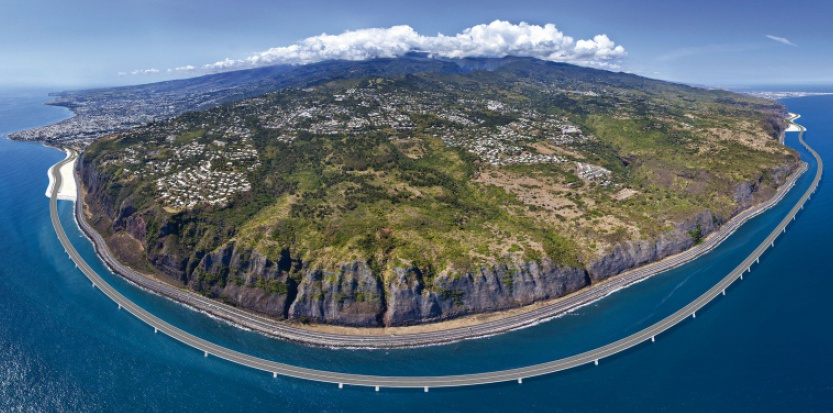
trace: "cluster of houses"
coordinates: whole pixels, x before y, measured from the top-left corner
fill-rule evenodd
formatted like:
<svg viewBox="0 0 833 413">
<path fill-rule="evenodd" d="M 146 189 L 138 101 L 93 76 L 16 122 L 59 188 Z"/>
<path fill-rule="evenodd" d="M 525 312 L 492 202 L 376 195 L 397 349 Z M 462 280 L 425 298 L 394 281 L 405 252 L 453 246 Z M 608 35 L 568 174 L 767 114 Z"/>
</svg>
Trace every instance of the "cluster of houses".
<svg viewBox="0 0 833 413">
<path fill-rule="evenodd" d="M 433 121 L 420 132 L 440 139 L 450 146 L 461 148 L 475 155 L 481 162 L 495 166 L 518 164 L 561 164 L 572 162 L 571 158 L 552 148 L 569 146 L 591 139 L 583 134 L 580 128 L 560 118 L 539 112 L 533 108 L 507 104 L 489 99 L 459 99 L 449 102 L 450 96 L 441 92 L 421 91 L 406 94 L 381 92 L 372 88 L 351 88 L 342 93 L 329 96 L 312 95 L 280 105 L 269 105 L 259 98 L 235 104 L 243 110 L 234 114 L 205 112 L 201 125 L 172 121 L 163 130 L 169 135 L 152 147 L 140 143 L 123 151 L 121 161 L 125 172 L 137 178 L 154 180 L 162 204 L 173 209 L 191 208 L 200 204 L 226 206 L 234 194 L 250 191 L 249 173 L 261 166 L 257 151 L 252 142 L 254 135 L 253 127 L 271 133 L 275 141 L 288 145 L 293 143 L 301 132 L 314 135 L 347 136 L 367 133 L 371 129 L 388 128 L 408 133 L 417 127 L 415 117 L 428 116 L 441 121 Z M 581 179 L 608 183 L 611 172 L 601 167 L 575 161 L 575 170 Z M 486 126 L 485 116 L 496 116 L 505 121 Z M 542 142 L 549 146 L 549 150 L 540 150 Z M 251 123 L 252 115 L 256 121 L 256 127 Z"/>
</svg>

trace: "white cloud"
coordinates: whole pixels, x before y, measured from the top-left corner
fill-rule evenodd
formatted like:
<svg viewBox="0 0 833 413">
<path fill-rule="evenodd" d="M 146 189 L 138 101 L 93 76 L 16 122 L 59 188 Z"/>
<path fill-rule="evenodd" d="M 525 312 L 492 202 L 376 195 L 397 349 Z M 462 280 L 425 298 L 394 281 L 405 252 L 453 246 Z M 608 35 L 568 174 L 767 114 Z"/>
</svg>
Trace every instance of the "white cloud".
<svg viewBox="0 0 833 413">
<path fill-rule="evenodd" d="M 774 41 L 787 45 L 795 47 L 799 47 L 797 45 L 793 43 L 789 40 L 785 38 L 767 34 L 766 37 Z"/>
<path fill-rule="evenodd" d="M 201 71 L 215 72 L 278 64 L 306 64 L 329 60 L 360 60 L 396 57 L 414 51 L 426 52 L 430 55 L 449 58 L 518 56 L 604 68 L 618 68 L 620 62 L 627 54 L 622 46 L 617 45 L 603 33 L 590 39 L 577 41 L 557 29 L 554 24 L 535 25 L 522 22 L 516 25 L 506 21 L 496 20 L 488 24 L 480 24 L 450 36 L 439 34 L 435 36 L 421 35 L 409 26 L 404 25 L 387 28 L 373 28 L 349 31 L 336 35 L 323 34 L 302 40 L 292 45 L 273 48 L 239 60 L 227 59 L 202 66 Z M 196 70 L 189 66 L 184 66 L 190 71 Z M 182 71 L 178 68 L 173 71 Z"/>
<path fill-rule="evenodd" d="M 160 70 L 153 68 L 149 68 L 151 69 L 139 69 L 133 70 L 129 73 L 132 75 L 154 75 L 160 73 Z M 123 73 L 125 72 L 120 72 L 120 76 Z"/>
<path fill-rule="evenodd" d="M 172 68 L 170 68 L 165 71 L 169 74 L 173 73 L 192 72 L 197 70 L 198 69 L 194 66 L 190 65 L 185 65 L 187 66 L 182 66 L 171 69 Z"/>
</svg>

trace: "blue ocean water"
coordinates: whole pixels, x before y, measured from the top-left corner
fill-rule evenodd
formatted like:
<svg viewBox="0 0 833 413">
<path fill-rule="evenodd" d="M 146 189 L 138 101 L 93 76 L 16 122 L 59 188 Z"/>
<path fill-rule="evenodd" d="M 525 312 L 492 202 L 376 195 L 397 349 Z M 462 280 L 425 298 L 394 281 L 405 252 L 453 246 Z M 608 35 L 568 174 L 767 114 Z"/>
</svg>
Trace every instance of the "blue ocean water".
<svg viewBox="0 0 833 413">
<path fill-rule="evenodd" d="M 824 178 L 819 192 L 748 277 L 690 320 L 658 337 L 656 344 L 646 344 L 590 367 L 514 383 L 470 388 L 422 391 L 352 388 L 280 378 L 204 356 L 154 331 L 118 308 L 88 282 L 63 252 L 49 222 L 46 170 L 64 154 L 37 144 L 1 140 L 0 148 L 0 241 L 0 412 L 11 411 L 412 411 L 833 411 L 833 266 L 830 262 L 833 192 Z M 766 236 L 808 185 L 814 172 L 811 168 L 780 206 L 749 222 L 718 249 L 696 261 L 626 289 L 568 315 L 537 326 L 499 336 L 436 347 L 382 351 L 310 348 L 245 332 L 128 285 L 105 269 L 73 222 L 70 202 L 60 202 L 62 220 L 80 253 L 118 289 L 159 316 L 199 336 L 259 356 L 303 366 L 349 372 L 406 375 L 475 372 L 516 367 L 551 360 L 601 345 L 643 328 L 683 306 L 720 279 Z M 0 92 L 0 134 L 56 121 L 69 115 L 64 109 L 43 106 L 44 92 Z M 810 128 L 804 137 L 833 166 L 833 96 L 785 99 L 791 110 L 802 114 L 801 123 Z M 795 134 L 790 134 L 786 143 L 798 148 Z M 802 149 L 802 156 L 815 168 L 812 158 Z"/>
</svg>

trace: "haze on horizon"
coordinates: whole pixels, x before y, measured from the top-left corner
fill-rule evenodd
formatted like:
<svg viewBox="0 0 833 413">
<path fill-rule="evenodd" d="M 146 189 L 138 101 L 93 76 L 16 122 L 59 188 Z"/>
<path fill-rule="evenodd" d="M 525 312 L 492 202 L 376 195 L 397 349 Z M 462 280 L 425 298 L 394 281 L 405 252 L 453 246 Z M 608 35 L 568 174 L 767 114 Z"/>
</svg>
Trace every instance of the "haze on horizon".
<svg viewBox="0 0 833 413">
<path fill-rule="evenodd" d="M 787 9 L 784 3 L 769 0 L 746 6 L 711 0 L 696 2 L 671 1 L 659 4 L 642 0 L 631 2 L 559 0 L 522 0 L 508 4 L 499 1 L 415 2 L 364 0 L 349 3 L 320 0 L 279 4 L 264 0 L 231 3 L 217 0 L 176 2 L 127 0 L 123 2 L 34 0 L 30 2 L 2 1 L 0 57 L 0 87 L 82 87 L 145 83 L 280 63 L 301 64 L 336 58 L 354 60 L 376 57 L 396 57 L 414 49 L 445 57 L 520 55 L 634 73 L 649 77 L 687 83 L 721 85 L 833 83 L 833 47 L 827 40 L 833 32 L 827 23 L 829 4 L 815 0 Z"/>
</svg>

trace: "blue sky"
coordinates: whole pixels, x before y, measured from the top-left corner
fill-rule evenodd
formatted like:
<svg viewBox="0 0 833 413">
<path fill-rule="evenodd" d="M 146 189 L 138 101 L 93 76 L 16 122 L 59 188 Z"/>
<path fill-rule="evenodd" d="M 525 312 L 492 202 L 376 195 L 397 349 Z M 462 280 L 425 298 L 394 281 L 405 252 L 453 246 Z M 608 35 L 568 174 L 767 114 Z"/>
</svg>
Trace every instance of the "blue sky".
<svg viewBox="0 0 833 413">
<path fill-rule="evenodd" d="M 782 1 L 632 1 L 548 0 L 478 1 L 422 0 L 418 1 L 374 0 L 342 1 L 325 0 L 283 1 L 245 0 L 227 1 L 97 0 L 0 0 L 0 86 L 79 87 L 152 82 L 198 73 L 166 73 L 166 69 L 188 66 L 199 67 L 226 59 L 243 61 L 271 48 L 289 46 L 321 33 L 336 34 L 351 30 L 408 25 L 421 36 L 455 35 L 467 28 L 499 20 L 536 25 L 554 24 L 560 33 L 578 40 L 603 34 L 626 51 L 612 62 L 617 70 L 629 71 L 650 77 L 697 84 L 734 86 L 748 84 L 833 83 L 833 31 L 829 22 L 833 16 L 833 5 L 828 1 L 803 1 L 794 6 Z M 153 68 L 161 73 L 129 74 L 133 71 Z M 788 40 L 791 44 L 770 38 L 766 35 Z"/>
</svg>

